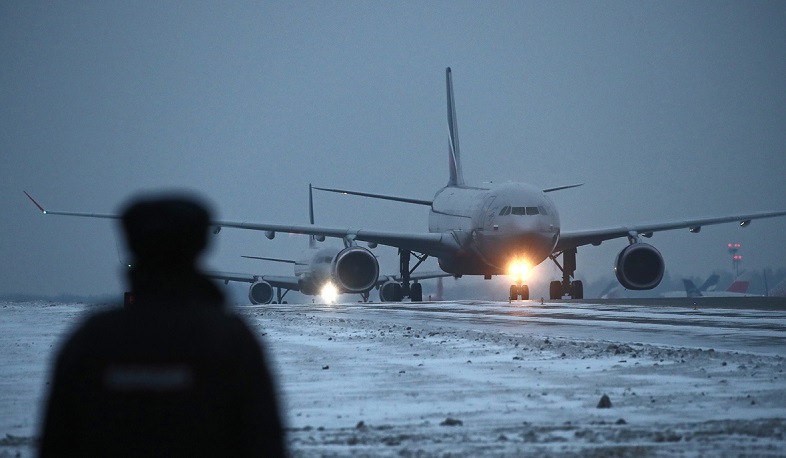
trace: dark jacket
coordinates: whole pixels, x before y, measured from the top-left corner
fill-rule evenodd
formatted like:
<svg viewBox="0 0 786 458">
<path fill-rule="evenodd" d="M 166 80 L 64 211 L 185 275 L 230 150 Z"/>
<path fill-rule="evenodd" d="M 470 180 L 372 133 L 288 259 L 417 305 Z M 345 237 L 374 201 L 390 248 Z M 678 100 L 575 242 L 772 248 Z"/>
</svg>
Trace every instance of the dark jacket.
<svg viewBox="0 0 786 458">
<path fill-rule="evenodd" d="M 189 457 L 198 456 L 285 456 L 284 438 L 275 390 L 259 343 L 245 322 L 219 304 L 202 276 L 187 279 L 191 287 L 188 293 L 153 294 L 141 296 L 137 305 L 98 313 L 88 318 L 67 341 L 58 355 L 40 443 L 40 456 L 135 456 Z"/>
</svg>

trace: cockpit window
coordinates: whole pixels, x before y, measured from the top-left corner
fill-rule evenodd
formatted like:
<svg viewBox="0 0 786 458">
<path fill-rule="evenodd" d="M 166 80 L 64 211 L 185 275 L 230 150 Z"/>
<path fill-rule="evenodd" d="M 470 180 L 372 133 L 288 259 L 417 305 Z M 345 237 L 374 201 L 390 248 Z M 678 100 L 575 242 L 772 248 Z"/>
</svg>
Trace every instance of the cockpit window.
<svg viewBox="0 0 786 458">
<path fill-rule="evenodd" d="M 530 215 L 547 214 L 545 208 L 541 206 L 529 206 L 525 207 L 510 207 L 510 212 L 514 215 Z"/>
<path fill-rule="evenodd" d="M 506 211 L 509 211 L 510 206 L 506 206 L 502 208 L 499 213 L 499 216 L 502 216 L 506 214 Z"/>
<path fill-rule="evenodd" d="M 540 214 L 547 215 L 549 214 L 544 206 L 539 206 L 538 208 L 540 212 Z"/>
</svg>

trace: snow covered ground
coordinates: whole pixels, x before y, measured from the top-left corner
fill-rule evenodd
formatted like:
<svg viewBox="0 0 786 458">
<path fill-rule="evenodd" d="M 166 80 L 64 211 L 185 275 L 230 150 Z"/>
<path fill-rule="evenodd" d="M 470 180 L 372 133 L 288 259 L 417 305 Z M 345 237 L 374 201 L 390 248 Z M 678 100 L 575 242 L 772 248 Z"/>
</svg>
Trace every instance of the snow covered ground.
<svg viewBox="0 0 786 458">
<path fill-rule="evenodd" d="M 238 307 L 238 311 L 257 327 L 277 375 L 288 428 L 288 443 L 294 456 L 786 456 L 786 359 L 786 311 L 572 304 L 464 302 L 460 303 L 307 305 L 301 304 Z M 66 332 L 90 305 L 41 303 L 0 303 L 0 456 L 34 456 L 38 417 L 45 392 L 51 355 Z M 604 394 L 612 406 L 598 408 Z"/>
</svg>

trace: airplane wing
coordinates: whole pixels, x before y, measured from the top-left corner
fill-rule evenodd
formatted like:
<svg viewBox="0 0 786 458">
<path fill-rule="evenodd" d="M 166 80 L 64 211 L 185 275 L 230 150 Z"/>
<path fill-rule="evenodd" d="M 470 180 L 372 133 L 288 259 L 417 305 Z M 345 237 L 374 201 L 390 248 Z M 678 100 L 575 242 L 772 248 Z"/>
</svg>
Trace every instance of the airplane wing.
<svg viewBox="0 0 786 458">
<path fill-rule="evenodd" d="M 222 221 L 212 221 L 210 225 L 215 227 L 215 233 L 223 227 L 262 231 L 270 238 L 277 232 L 313 235 L 338 238 L 350 241 L 361 241 L 401 248 L 435 257 L 442 257 L 454 254 L 462 248 L 462 237 L 469 236 L 458 231 L 443 233 L 410 233 L 368 230 L 312 225 L 292 225 L 250 222 Z M 786 215 L 786 211 L 769 211 L 729 216 L 676 221 L 663 223 L 655 223 L 612 227 L 608 228 L 561 232 L 555 253 L 585 245 L 600 245 L 603 241 L 626 237 L 649 237 L 655 232 L 679 229 L 688 229 L 692 232 L 699 232 L 702 226 L 734 222 L 738 222 L 743 227 L 748 226 L 752 220 L 782 216 Z M 119 219 L 120 215 L 56 211 L 46 210 L 27 193 L 24 194 L 45 214 L 96 218 Z"/>
<path fill-rule="evenodd" d="M 207 277 L 225 282 L 229 281 L 251 283 L 261 280 L 265 281 L 274 287 L 279 287 L 294 291 L 300 291 L 298 282 L 296 277 L 292 276 L 259 275 L 244 273 L 237 273 L 210 271 L 205 273 Z M 441 271 L 431 271 L 429 272 L 419 272 L 413 273 L 410 277 L 411 280 L 421 280 L 453 276 Z M 375 286 L 379 286 L 390 280 L 401 281 L 401 276 L 398 274 L 380 275 Z"/>
<path fill-rule="evenodd" d="M 786 211 L 775 211 L 771 212 L 761 212 L 731 216 L 677 221 L 662 223 L 656 223 L 614 227 L 603 229 L 599 229 L 575 231 L 562 231 L 555 251 L 562 251 L 589 244 L 599 245 L 604 241 L 622 237 L 637 236 L 649 237 L 655 232 L 679 229 L 688 229 L 692 232 L 699 232 L 702 226 L 712 225 L 733 222 L 739 222 L 740 226 L 745 227 L 749 225 L 752 220 L 786 215 Z"/>
<path fill-rule="evenodd" d="M 409 233 L 322 226 L 310 224 L 297 225 L 232 221 L 210 221 L 216 234 L 223 227 L 260 231 L 265 232 L 269 239 L 277 232 L 312 235 L 339 238 L 349 241 L 361 241 L 401 248 L 435 257 L 441 257 L 458 251 L 461 246 L 459 238 L 460 234 L 454 233 Z M 114 214 L 62 211 L 53 211 L 44 208 L 26 192 L 24 193 L 43 214 L 106 219 L 120 219 L 120 215 Z"/>
<path fill-rule="evenodd" d="M 283 263 L 296 264 L 297 262 L 298 261 L 288 259 L 276 258 L 267 257 L 253 256 L 242 255 L 241 258 L 254 259 L 263 260 Z"/>
<path fill-rule="evenodd" d="M 42 213 L 46 215 L 49 214 L 67 216 L 89 217 L 92 218 L 115 219 L 120 219 L 120 215 L 110 214 L 89 213 L 75 212 L 54 211 L 50 211 L 45 209 L 34 199 L 25 190 L 24 193 Z"/>
<path fill-rule="evenodd" d="M 234 273 L 210 271 L 204 274 L 208 277 L 226 282 L 233 281 L 239 282 L 254 283 L 260 280 L 264 280 L 272 286 L 283 288 L 294 291 L 299 291 L 299 285 L 296 276 L 257 275 L 242 273 Z"/>
<path fill-rule="evenodd" d="M 361 241 L 401 248 L 437 257 L 456 252 L 460 247 L 459 236 L 453 233 L 410 233 L 387 231 L 365 230 L 350 228 L 332 227 L 316 225 L 287 225 L 264 223 L 224 221 L 216 221 L 211 224 L 217 227 L 226 227 L 262 231 L 272 233 L 278 232 L 313 235 L 338 238 L 353 241 Z"/>
</svg>

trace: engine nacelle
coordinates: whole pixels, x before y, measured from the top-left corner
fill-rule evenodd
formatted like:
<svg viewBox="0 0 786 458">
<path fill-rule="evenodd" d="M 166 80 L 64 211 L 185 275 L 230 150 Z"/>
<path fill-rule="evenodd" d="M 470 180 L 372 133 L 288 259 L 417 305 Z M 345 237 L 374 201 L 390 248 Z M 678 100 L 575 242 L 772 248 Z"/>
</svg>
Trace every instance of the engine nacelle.
<svg viewBox="0 0 786 458">
<path fill-rule="evenodd" d="M 401 284 L 393 280 L 389 280 L 382 284 L 379 290 L 379 297 L 382 302 L 398 302 L 402 300 L 403 296 Z"/>
<path fill-rule="evenodd" d="M 616 276 L 620 284 L 627 289 L 632 290 L 647 290 L 655 288 L 661 281 L 664 274 L 665 266 L 663 258 L 659 251 L 651 245 L 644 243 L 634 243 L 621 250 L 616 259 L 614 268 Z"/>
<path fill-rule="evenodd" d="M 368 249 L 356 246 L 352 246 L 344 249 L 337 254 L 334 259 L 331 267 L 331 271 L 333 279 L 340 291 L 348 293 L 362 293 L 367 292 L 375 286 L 379 275 L 379 267 L 377 259 Z"/>
<path fill-rule="evenodd" d="M 251 303 L 256 305 L 259 304 L 268 304 L 272 302 L 274 296 L 273 287 L 268 283 L 262 280 L 258 280 L 250 286 L 248 296 Z"/>
</svg>

